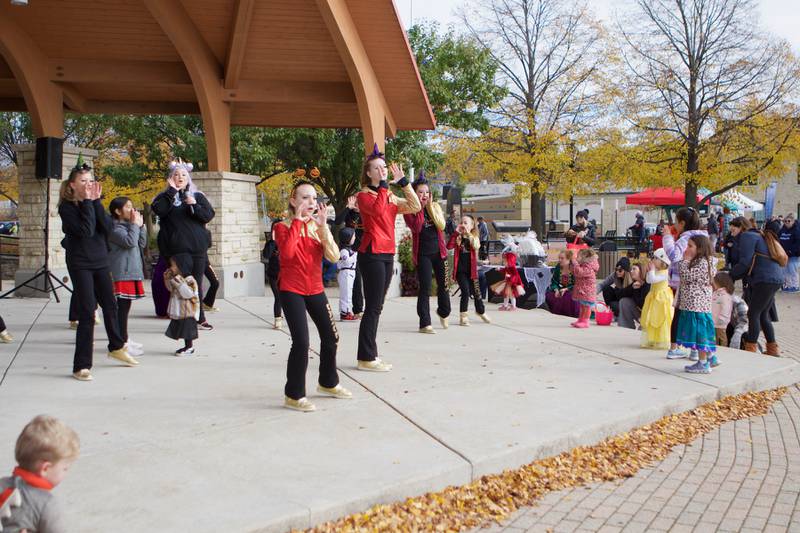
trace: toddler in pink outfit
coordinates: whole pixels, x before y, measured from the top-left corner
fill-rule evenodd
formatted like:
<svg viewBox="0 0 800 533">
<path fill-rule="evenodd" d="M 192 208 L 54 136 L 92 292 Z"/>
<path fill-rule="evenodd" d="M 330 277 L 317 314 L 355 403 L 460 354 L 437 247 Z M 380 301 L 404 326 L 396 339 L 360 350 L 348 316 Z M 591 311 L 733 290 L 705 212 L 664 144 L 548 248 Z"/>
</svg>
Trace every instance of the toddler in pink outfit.
<svg viewBox="0 0 800 533">
<path fill-rule="evenodd" d="M 576 258 L 572 262 L 573 273 L 575 282 L 572 291 L 572 297 L 574 301 L 578 302 L 580 309 L 578 320 L 572 323 L 571 326 L 577 328 L 588 328 L 591 311 L 595 304 L 597 288 L 596 287 L 596 274 L 599 269 L 599 264 L 597 259 L 597 255 L 590 247 L 579 251 Z"/>
</svg>

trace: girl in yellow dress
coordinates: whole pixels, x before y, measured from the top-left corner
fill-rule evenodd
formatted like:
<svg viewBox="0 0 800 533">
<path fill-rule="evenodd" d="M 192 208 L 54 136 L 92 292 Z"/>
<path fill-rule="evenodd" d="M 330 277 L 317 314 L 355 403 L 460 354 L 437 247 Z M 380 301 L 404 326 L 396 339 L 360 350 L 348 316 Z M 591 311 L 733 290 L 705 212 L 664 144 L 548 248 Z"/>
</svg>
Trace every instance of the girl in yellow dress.
<svg viewBox="0 0 800 533">
<path fill-rule="evenodd" d="M 657 249 L 649 265 L 646 280 L 650 285 L 650 289 L 646 297 L 641 316 L 642 340 L 642 347 L 654 349 L 667 349 L 670 345 L 670 328 L 673 317 L 673 293 L 668 284 L 670 260 L 663 249 Z"/>
</svg>

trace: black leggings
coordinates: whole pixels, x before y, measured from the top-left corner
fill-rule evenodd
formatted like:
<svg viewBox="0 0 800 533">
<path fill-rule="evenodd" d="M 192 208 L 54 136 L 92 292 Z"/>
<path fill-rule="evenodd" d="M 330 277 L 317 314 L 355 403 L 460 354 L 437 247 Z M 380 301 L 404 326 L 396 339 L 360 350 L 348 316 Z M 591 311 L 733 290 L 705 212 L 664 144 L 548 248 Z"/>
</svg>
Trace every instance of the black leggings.
<svg viewBox="0 0 800 533">
<path fill-rule="evenodd" d="M 192 255 L 192 261 L 193 261 L 191 274 L 197 282 L 200 302 L 203 301 L 204 294 L 202 281 L 205 274 L 207 262 L 207 255 Z M 198 325 L 206 322 L 203 306 L 200 305 Z"/>
<path fill-rule="evenodd" d="M 676 306 L 674 310 L 673 320 L 672 320 L 670 333 L 672 345 L 677 343 L 677 334 L 680 311 Z"/>
<path fill-rule="evenodd" d="M 209 285 L 202 302 L 209 307 L 213 307 L 215 302 L 220 283 L 216 273 L 206 259 L 206 266 L 204 272 L 205 277 L 209 280 Z"/>
<path fill-rule="evenodd" d="M 468 311 L 470 294 L 473 297 L 477 314 L 482 315 L 485 313 L 485 307 L 480 295 L 480 290 L 478 284 L 478 280 L 471 280 L 469 272 L 459 271 L 456 276 L 460 291 L 460 312 L 463 313 Z"/>
<path fill-rule="evenodd" d="M 437 285 L 437 298 L 438 304 L 437 311 L 437 315 L 443 318 L 447 318 L 451 312 L 451 306 L 449 294 L 447 290 L 445 278 L 446 274 L 445 260 L 438 253 L 430 255 L 420 255 L 417 266 L 417 275 L 419 283 L 419 290 L 417 302 L 417 312 L 420 320 L 419 323 L 421 328 L 431 325 L 430 308 L 429 298 L 432 282 L 432 275 L 435 273 Z"/>
<path fill-rule="evenodd" d="M 278 279 L 270 277 L 268 279 L 271 290 L 274 296 L 273 315 L 276 318 L 281 317 L 281 295 L 278 284 Z"/>
<path fill-rule="evenodd" d="M 377 343 L 376 339 L 379 320 L 386 294 L 390 285 L 393 273 L 393 256 L 389 254 L 374 254 L 366 252 L 358 254 L 358 263 L 363 277 L 365 304 L 365 308 L 359 329 L 357 360 L 372 361 L 378 357 Z"/>
<path fill-rule="evenodd" d="M 120 337 L 116 302 L 109 268 L 91 269 L 73 269 L 68 266 L 69 274 L 73 284 L 73 296 L 77 305 L 78 317 L 78 326 L 76 334 L 76 342 L 73 365 L 73 372 L 85 369 L 91 369 L 93 357 L 94 312 L 98 302 L 102 309 L 105 328 L 109 340 L 108 350 L 113 351 L 123 347 L 126 342 Z"/>
<path fill-rule="evenodd" d="M 762 329 L 767 342 L 771 343 L 775 342 L 775 335 L 774 330 L 770 316 L 770 310 L 774 303 L 774 297 L 776 293 L 782 286 L 782 284 L 761 283 L 749 287 L 748 316 L 748 331 L 745 336 L 747 342 L 753 343 L 757 343 Z"/>
<path fill-rule="evenodd" d="M 0 315 L 0 332 L 4 331 L 7 329 L 4 321 Z"/>
<path fill-rule="evenodd" d="M 364 306 L 363 285 L 363 281 L 360 269 L 356 264 L 356 274 L 353 286 L 352 301 L 352 310 L 354 314 L 359 314 L 363 312 Z"/>
<path fill-rule="evenodd" d="M 316 326 L 321 340 L 319 374 L 319 385 L 331 388 L 339 384 L 339 379 L 336 367 L 336 355 L 339 336 L 333 318 L 332 312 L 324 292 L 315 295 L 305 296 L 289 291 L 281 291 L 281 302 L 291 336 L 292 342 L 287 365 L 287 380 L 284 394 L 291 399 L 297 400 L 306 396 L 305 379 L 308 362 L 309 341 L 308 322 L 306 316 L 306 311 Z"/>
<path fill-rule="evenodd" d="M 128 327 L 127 329 L 129 312 L 131 307 L 132 300 L 125 298 L 116 298 L 117 308 L 117 313 L 120 337 L 126 342 L 128 341 Z"/>
</svg>

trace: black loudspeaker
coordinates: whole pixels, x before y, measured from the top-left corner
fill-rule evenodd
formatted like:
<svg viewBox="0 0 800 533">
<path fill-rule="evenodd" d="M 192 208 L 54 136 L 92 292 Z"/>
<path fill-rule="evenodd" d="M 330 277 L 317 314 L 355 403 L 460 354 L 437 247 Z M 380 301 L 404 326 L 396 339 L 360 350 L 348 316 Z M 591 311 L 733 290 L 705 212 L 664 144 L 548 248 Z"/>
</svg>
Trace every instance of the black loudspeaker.
<svg viewBox="0 0 800 533">
<path fill-rule="evenodd" d="M 36 162 L 35 174 L 36 178 L 43 179 L 62 179 L 63 138 L 53 137 L 43 137 L 36 139 L 36 143 L 35 164 Z"/>
</svg>

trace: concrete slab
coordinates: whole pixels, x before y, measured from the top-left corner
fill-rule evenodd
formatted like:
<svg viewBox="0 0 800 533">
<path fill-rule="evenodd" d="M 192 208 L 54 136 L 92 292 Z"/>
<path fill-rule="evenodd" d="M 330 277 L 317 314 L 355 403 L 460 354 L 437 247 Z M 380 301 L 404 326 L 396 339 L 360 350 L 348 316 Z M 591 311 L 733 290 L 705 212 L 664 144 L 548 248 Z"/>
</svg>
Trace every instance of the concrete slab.
<svg viewBox="0 0 800 533">
<path fill-rule="evenodd" d="M 304 415 L 281 408 L 289 336 L 271 329 L 272 299 L 251 297 L 218 302 L 223 312 L 209 316 L 216 330 L 201 334 L 196 357 L 176 358 L 170 354 L 177 345 L 162 335 L 168 321 L 151 318 L 151 301 L 134 302 L 130 326 L 132 336 L 148 348 L 139 368 L 122 368 L 106 360 L 102 327 L 95 342 L 95 382 L 82 384 L 69 378 L 75 332 L 67 328 L 66 303 L 25 300 L 0 300 L 0 311 L 18 340 L 33 325 L 24 344 L 0 345 L 1 371 L 6 373 L 0 389 L 0 463 L 12 467 L 14 438 L 33 415 L 45 412 L 61 417 L 81 434 L 83 455 L 57 493 L 75 530 L 86 531 L 278 531 L 311 525 L 368 507 L 456 484 L 602 438 L 731 393 L 797 382 L 800 365 L 793 361 L 723 350 L 723 366 L 711 376 L 690 376 L 682 372 L 683 361 L 667 361 L 661 353 L 638 349 L 638 333 L 613 327 L 577 331 L 567 326 L 569 320 L 534 310 L 500 314 L 489 307 L 495 324 L 454 325 L 436 335 L 418 334 L 414 299 L 391 299 L 385 306 L 379 338 L 382 356 L 396 366 L 388 375 L 354 371 L 358 323 L 336 323 L 340 333 L 339 363 L 343 384 L 355 393 L 351 402 L 313 397 L 317 359 L 310 360 L 308 391 L 319 411 Z M 319 345 L 312 333 L 312 349 Z"/>
</svg>

